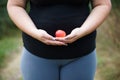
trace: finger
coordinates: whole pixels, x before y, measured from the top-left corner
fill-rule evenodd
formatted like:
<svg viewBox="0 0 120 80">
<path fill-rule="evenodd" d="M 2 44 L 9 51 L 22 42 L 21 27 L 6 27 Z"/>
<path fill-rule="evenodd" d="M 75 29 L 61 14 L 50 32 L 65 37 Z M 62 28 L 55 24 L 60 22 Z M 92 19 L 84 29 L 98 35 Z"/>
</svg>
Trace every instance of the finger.
<svg viewBox="0 0 120 80">
<path fill-rule="evenodd" d="M 54 40 L 56 39 L 54 37 L 48 34 L 47 33 L 44 37 L 46 39 L 55 41 Z"/>
<path fill-rule="evenodd" d="M 49 40 L 47 44 L 49 45 L 62 46 L 67 46 L 67 44 L 63 42 L 57 41 L 55 41 Z"/>
<path fill-rule="evenodd" d="M 70 40 L 74 38 L 76 36 L 74 36 L 70 34 L 71 35 L 66 36 L 65 39 L 66 40 Z"/>
<path fill-rule="evenodd" d="M 67 44 L 63 42 L 57 41 L 52 41 L 53 45 L 64 46 L 62 45 L 67 46 Z"/>
<path fill-rule="evenodd" d="M 69 35 L 65 37 L 65 42 L 67 43 L 71 43 L 75 41 L 76 41 L 77 37 L 74 35 Z"/>
<path fill-rule="evenodd" d="M 65 42 L 65 38 L 56 37 L 55 40 L 58 41 Z"/>
</svg>

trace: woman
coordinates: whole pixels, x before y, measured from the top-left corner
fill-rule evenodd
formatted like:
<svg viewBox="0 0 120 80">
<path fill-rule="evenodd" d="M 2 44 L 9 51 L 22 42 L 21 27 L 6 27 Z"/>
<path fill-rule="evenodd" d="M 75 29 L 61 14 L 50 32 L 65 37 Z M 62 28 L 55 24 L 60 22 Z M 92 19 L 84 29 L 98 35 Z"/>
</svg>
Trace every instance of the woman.
<svg viewBox="0 0 120 80">
<path fill-rule="evenodd" d="M 26 5 L 29 1 L 27 0 L 8 0 L 7 8 L 10 17 L 17 26 L 23 33 L 23 38 L 24 48 L 21 61 L 21 69 L 23 77 L 24 80 L 94 80 L 94 77 L 96 69 L 96 53 L 95 48 L 96 48 L 95 44 L 96 34 L 96 29 L 101 25 L 108 15 L 111 9 L 111 4 L 110 0 L 57 0 L 30 0 L 30 10 L 28 14 L 25 9 Z M 54 37 L 55 31 L 59 29 L 61 29 L 66 32 L 67 36 L 60 38 Z M 89 2 L 92 6 L 92 10 L 90 12 Z"/>
</svg>

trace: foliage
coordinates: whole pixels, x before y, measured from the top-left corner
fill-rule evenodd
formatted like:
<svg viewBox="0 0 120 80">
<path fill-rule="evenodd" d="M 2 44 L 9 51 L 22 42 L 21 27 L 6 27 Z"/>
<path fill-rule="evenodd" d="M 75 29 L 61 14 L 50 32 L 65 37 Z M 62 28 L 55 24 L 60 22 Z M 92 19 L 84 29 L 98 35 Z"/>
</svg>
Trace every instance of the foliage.
<svg viewBox="0 0 120 80">
<path fill-rule="evenodd" d="M 109 24 L 108 24 L 110 26 L 110 29 L 111 29 L 110 33 L 109 33 L 109 37 L 111 37 L 113 39 L 114 43 L 117 45 L 118 48 L 120 48 L 120 35 L 119 34 L 120 34 L 120 30 L 119 30 L 120 28 L 119 22 L 120 22 L 120 0 L 111 0 L 112 1 L 112 5 L 113 7 L 112 7 L 112 12 L 110 13 L 110 16 L 108 20 L 108 22 Z M 110 18 L 111 18 L 111 19 Z"/>
<path fill-rule="evenodd" d="M 120 0 L 111 0 L 112 4 L 114 8 L 120 8 Z"/>
<path fill-rule="evenodd" d="M 8 0 L 1 0 L 0 3 L 0 38 L 4 35 L 9 34 L 9 29 L 13 29 L 14 27 L 14 26 L 9 17 L 6 9 L 7 1 Z"/>
<path fill-rule="evenodd" d="M 18 29 L 16 27 L 9 17 L 8 14 L 6 6 L 7 6 L 7 0 L 1 0 L 0 3 L 0 39 L 5 35 L 10 35 L 8 34 L 12 32 L 9 32 L 14 30 L 12 29 Z M 27 12 L 29 9 L 29 5 L 28 3 Z"/>
</svg>

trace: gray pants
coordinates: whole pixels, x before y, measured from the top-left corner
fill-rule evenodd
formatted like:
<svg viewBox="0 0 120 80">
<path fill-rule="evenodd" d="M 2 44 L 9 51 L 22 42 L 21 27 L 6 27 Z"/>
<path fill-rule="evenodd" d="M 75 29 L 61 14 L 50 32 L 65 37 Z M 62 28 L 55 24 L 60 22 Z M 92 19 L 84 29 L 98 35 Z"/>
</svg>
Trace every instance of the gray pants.
<svg viewBox="0 0 120 80">
<path fill-rule="evenodd" d="M 96 69 L 96 52 L 95 50 L 88 55 L 87 55 L 83 57 L 72 59 L 57 60 L 55 59 L 47 59 L 38 57 L 32 54 L 28 51 L 25 49 L 24 49 L 22 54 L 21 65 L 21 70 L 23 77 L 24 80 L 94 80 L 95 73 Z"/>
</svg>

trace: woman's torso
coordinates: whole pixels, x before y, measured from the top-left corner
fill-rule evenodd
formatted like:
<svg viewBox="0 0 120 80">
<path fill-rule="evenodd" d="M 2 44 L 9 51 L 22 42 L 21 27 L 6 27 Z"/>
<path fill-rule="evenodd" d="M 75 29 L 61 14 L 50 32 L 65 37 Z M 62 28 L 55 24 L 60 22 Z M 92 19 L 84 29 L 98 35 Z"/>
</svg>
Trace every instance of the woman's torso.
<svg viewBox="0 0 120 80">
<path fill-rule="evenodd" d="M 31 0 L 30 3 L 30 10 L 29 14 L 34 23 L 38 29 L 43 29 L 47 31 L 50 35 L 54 36 L 54 34 L 56 30 L 61 29 L 65 30 L 68 35 L 74 28 L 79 27 L 81 26 L 88 16 L 90 12 L 89 3 L 90 0 Z M 95 46 L 95 41 L 96 33 L 95 31 L 90 34 L 82 38 L 81 38 L 75 42 L 66 47 L 52 46 L 48 46 L 40 42 L 24 33 L 23 34 L 23 38 L 24 46 L 31 52 L 35 55 L 42 57 L 56 59 L 64 59 L 80 57 L 85 55 L 89 53 L 93 50 L 94 50 Z"/>
</svg>

